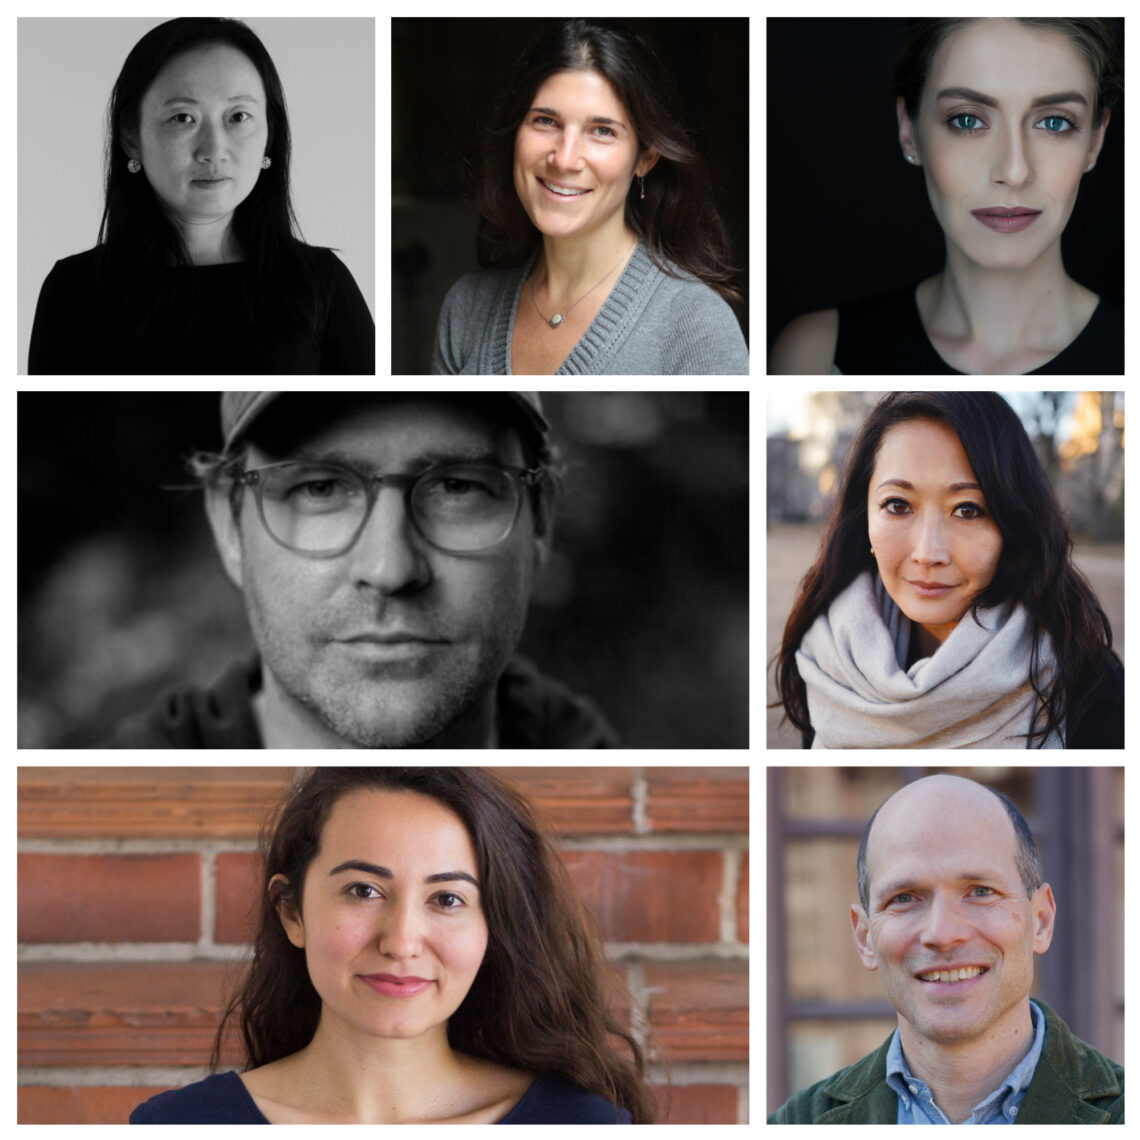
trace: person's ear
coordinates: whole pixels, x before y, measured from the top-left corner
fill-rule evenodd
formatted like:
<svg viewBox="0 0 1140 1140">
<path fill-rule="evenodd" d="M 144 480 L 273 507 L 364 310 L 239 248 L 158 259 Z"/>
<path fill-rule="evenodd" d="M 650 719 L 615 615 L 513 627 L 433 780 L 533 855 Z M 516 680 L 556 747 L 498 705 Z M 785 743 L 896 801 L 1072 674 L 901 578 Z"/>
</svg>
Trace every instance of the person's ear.
<svg viewBox="0 0 1140 1140">
<path fill-rule="evenodd" d="M 903 98 L 899 95 L 896 106 L 899 128 L 899 141 L 905 158 L 914 165 L 921 165 L 921 158 L 915 126 L 907 112 Z"/>
<path fill-rule="evenodd" d="M 659 153 L 651 148 L 647 148 L 641 154 L 635 167 L 634 172 L 636 176 L 643 177 L 651 171 L 658 161 L 660 157 Z"/>
<path fill-rule="evenodd" d="M 870 935 L 869 923 L 866 913 L 860 904 L 851 904 L 850 913 L 855 944 L 863 964 L 868 970 L 878 970 L 878 965 L 876 955 Z"/>
<path fill-rule="evenodd" d="M 141 151 L 137 131 L 127 127 L 123 127 L 120 132 L 120 144 L 122 149 L 126 154 L 130 158 L 141 160 Z"/>
<path fill-rule="evenodd" d="M 1092 169 L 1096 162 L 1104 142 L 1105 133 L 1112 112 L 1107 108 L 1103 113 L 1103 117 L 1100 126 L 1094 129 L 1091 134 L 1089 151 L 1087 157 L 1086 172 Z"/>
<path fill-rule="evenodd" d="M 241 589 L 243 560 L 240 527 L 231 502 L 231 485 L 227 479 L 213 483 L 207 487 L 205 494 L 206 511 L 219 555 L 226 573 L 235 586 Z M 238 512 L 242 509 L 239 500 Z"/>
<path fill-rule="evenodd" d="M 288 938 L 295 947 L 303 949 L 305 945 L 305 934 L 300 912 L 291 900 L 291 896 L 288 890 L 288 881 L 283 875 L 277 874 L 271 879 L 268 888 L 271 900 L 276 910 Z"/>
<path fill-rule="evenodd" d="M 1036 890 L 1031 900 L 1031 909 L 1034 923 L 1033 938 L 1033 952 L 1038 953 L 1045 953 L 1051 944 L 1054 928 L 1056 912 L 1056 905 L 1049 883 L 1042 883 Z"/>
</svg>

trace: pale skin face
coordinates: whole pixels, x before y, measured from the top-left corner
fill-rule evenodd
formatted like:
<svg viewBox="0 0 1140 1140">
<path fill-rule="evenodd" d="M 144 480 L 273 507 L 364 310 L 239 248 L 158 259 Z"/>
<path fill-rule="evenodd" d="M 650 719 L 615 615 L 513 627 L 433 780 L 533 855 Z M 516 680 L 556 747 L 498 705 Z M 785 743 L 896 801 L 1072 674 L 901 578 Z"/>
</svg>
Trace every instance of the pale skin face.
<svg viewBox="0 0 1140 1140">
<path fill-rule="evenodd" d="M 952 1098 L 951 1087 L 966 1090 L 958 1118 L 1002 1077 L 1032 1046 L 1028 999 L 1033 980 L 1034 954 L 1044 953 L 1051 943 L 1056 907 L 1049 884 L 1040 884 L 1029 898 L 1016 866 L 1016 839 L 1012 824 L 998 798 L 979 785 L 959 777 L 939 775 L 917 781 L 898 792 L 879 810 L 868 841 L 869 911 L 852 904 L 851 919 L 856 948 L 866 969 L 878 971 L 888 1000 L 897 1011 L 904 1053 L 917 1076 L 953 1074 L 934 1095 L 945 1112 Z M 920 974 L 968 967 L 984 967 L 980 976 L 951 983 L 918 980 Z"/>
<path fill-rule="evenodd" d="M 281 904 L 279 911 L 290 942 L 304 950 L 310 978 L 323 1003 L 319 1036 L 361 1039 L 366 1049 L 368 1039 L 446 1039 L 446 1023 L 468 993 L 485 955 L 488 938 L 474 848 L 466 828 L 451 810 L 430 797 L 408 792 L 358 788 L 335 803 L 323 830 L 320 851 L 305 876 L 300 914 Z M 421 979 L 429 984 L 408 983 L 420 991 L 403 997 L 382 993 L 363 979 L 383 976 Z"/>
<path fill-rule="evenodd" d="M 129 156 L 142 162 L 142 172 L 133 176 L 147 178 L 166 213 L 194 243 L 207 233 L 220 238 L 228 228 L 234 211 L 250 194 L 260 174 L 268 140 L 266 98 L 260 75 L 248 57 L 230 46 L 210 45 L 173 58 L 159 74 L 141 101 L 137 132 L 129 132 L 123 143 Z"/>
<path fill-rule="evenodd" d="M 916 156 L 923 168 L 931 204 L 951 249 L 980 267 L 1017 270 L 1032 265 L 1045 254 L 1054 255 L 1074 205 L 1081 179 L 1100 152 L 1109 118 L 1107 110 L 1099 126 L 1093 127 L 1095 87 L 1091 70 L 1072 42 L 1060 33 L 1032 28 L 1010 19 L 989 18 L 972 21 L 949 35 L 935 54 L 915 121 L 898 99 L 899 137 L 904 153 Z M 1001 206 L 1040 210 L 1040 216 L 1021 232 L 996 232 L 979 221 L 970 211 Z"/>
<path fill-rule="evenodd" d="M 868 491 L 868 533 L 881 580 L 894 603 L 914 624 L 921 652 L 931 654 L 951 633 L 978 594 L 990 584 L 998 567 L 1002 550 L 1002 535 L 988 511 L 984 495 L 958 437 L 947 425 L 937 421 L 912 419 L 885 432 L 877 454 Z"/>
<path fill-rule="evenodd" d="M 256 707 L 268 747 L 413 747 L 430 743 L 483 748 L 493 715 L 494 688 L 521 636 L 535 574 L 548 542 L 537 534 L 528 495 L 514 529 L 500 545 L 476 554 L 449 554 L 431 547 L 414 528 L 399 487 L 383 486 L 363 532 L 349 551 L 335 557 L 309 558 L 276 544 L 261 524 L 252 492 L 243 492 L 239 521 L 233 520 L 227 487 L 215 488 L 206 501 L 225 569 L 244 593 L 250 624 L 263 662 L 263 689 Z M 525 467 L 521 441 L 515 428 L 496 412 L 427 397 L 352 404 L 303 442 L 304 457 L 346 460 L 360 471 L 387 474 L 412 473 L 441 462 L 483 460 Z M 269 455 L 252 446 L 246 469 L 299 457 L 295 454 Z M 418 639 L 407 646 L 380 646 L 367 641 L 396 636 Z"/>
<path fill-rule="evenodd" d="M 607 79 L 593 71 L 567 71 L 554 74 L 539 87 L 515 138 L 514 185 L 521 202 L 533 224 L 549 238 L 595 237 L 609 243 L 626 232 L 624 206 L 633 176 L 646 174 L 658 160 L 655 151 L 640 152 L 630 114 Z M 583 193 L 562 196 L 547 189 L 550 185 Z"/>
</svg>

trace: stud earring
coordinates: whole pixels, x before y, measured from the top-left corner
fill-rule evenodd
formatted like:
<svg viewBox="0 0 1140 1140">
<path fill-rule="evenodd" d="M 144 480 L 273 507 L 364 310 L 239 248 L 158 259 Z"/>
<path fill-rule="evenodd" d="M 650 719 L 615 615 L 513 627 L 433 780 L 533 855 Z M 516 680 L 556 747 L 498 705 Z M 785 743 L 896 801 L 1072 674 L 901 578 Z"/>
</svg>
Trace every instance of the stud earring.
<svg viewBox="0 0 1140 1140">
<path fill-rule="evenodd" d="M 873 557 L 874 555 L 874 551 L 873 547 L 874 546 L 870 547 L 870 553 Z"/>
<path fill-rule="evenodd" d="M 1090 162 L 1086 168 L 1086 172 L 1091 172 L 1094 168 L 1096 164 L 1094 160 L 1093 162 Z"/>
<path fill-rule="evenodd" d="M 269 169 L 271 165 L 271 158 L 267 156 L 264 156 L 261 161 L 261 169 Z"/>
<path fill-rule="evenodd" d="M 134 158 L 129 158 L 127 164 L 127 168 L 130 173 L 135 174 L 139 172 L 142 169 L 140 161 Z"/>
<path fill-rule="evenodd" d="M 917 159 L 915 155 L 907 153 L 905 157 L 907 162 L 913 165 L 917 163 Z"/>
</svg>

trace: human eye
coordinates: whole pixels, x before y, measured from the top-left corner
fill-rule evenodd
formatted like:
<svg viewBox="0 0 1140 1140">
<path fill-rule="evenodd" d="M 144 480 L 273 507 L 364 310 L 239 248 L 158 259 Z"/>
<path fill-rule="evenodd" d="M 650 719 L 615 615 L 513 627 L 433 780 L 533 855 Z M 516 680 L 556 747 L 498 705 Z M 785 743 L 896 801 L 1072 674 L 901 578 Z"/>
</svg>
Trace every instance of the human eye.
<svg viewBox="0 0 1140 1140">
<path fill-rule="evenodd" d="M 966 520 L 973 520 L 985 517 L 986 511 L 979 505 L 972 502 L 967 502 L 959 504 L 955 507 L 953 512 L 956 516 Z"/>
<path fill-rule="evenodd" d="M 880 509 L 890 515 L 899 515 L 907 513 L 910 509 L 909 505 L 905 500 L 898 497 L 890 497 L 880 502 Z"/>
<path fill-rule="evenodd" d="M 900 892 L 888 900 L 887 907 L 895 904 L 904 905 L 909 903 L 915 901 L 915 896 L 909 892 Z"/>
<path fill-rule="evenodd" d="M 271 473 L 265 481 L 265 495 L 271 499 L 281 501 L 296 510 L 312 513 L 335 510 L 344 506 L 362 493 L 360 486 L 348 473 L 332 468 L 298 466 L 285 468 Z"/>
<path fill-rule="evenodd" d="M 986 125 L 979 116 L 971 112 L 957 112 L 946 119 L 947 123 L 951 130 L 960 133 L 975 133 Z"/>
<path fill-rule="evenodd" d="M 537 114 L 531 119 L 531 126 L 548 127 L 554 127 L 558 124 L 551 116 L 543 114 Z"/>
<path fill-rule="evenodd" d="M 616 132 L 610 127 L 604 124 L 600 124 L 595 127 L 595 133 L 604 138 L 616 138 Z"/>
<path fill-rule="evenodd" d="M 421 486 L 420 493 L 432 501 L 445 502 L 477 502 L 500 497 L 503 474 L 493 467 L 455 467 L 441 469 L 428 473 Z"/>
<path fill-rule="evenodd" d="M 344 891 L 345 895 L 357 901 L 369 901 L 383 897 L 379 889 L 372 884 L 359 882 L 348 884 Z"/>
<path fill-rule="evenodd" d="M 990 897 L 995 893 L 993 888 L 981 885 L 978 885 L 971 888 L 971 894 L 979 891 L 987 893 L 980 895 L 974 895 L 974 897 Z"/>
<path fill-rule="evenodd" d="M 176 112 L 170 117 L 168 121 L 177 125 L 188 125 L 193 122 L 193 117 L 191 113 L 187 112 Z"/>
<path fill-rule="evenodd" d="M 243 110 L 235 111 L 230 120 L 239 124 L 243 124 L 252 121 L 253 116 L 250 112 Z"/>
<path fill-rule="evenodd" d="M 462 896 L 455 892 L 451 891 L 445 891 L 437 893 L 431 900 L 436 906 L 445 911 L 459 911 L 467 906 L 466 900 Z"/>
<path fill-rule="evenodd" d="M 1034 125 L 1051 134 L 1061 134 L 1073 132 L 1079 129 L 1074 121 L 1065 115 L 1049 115 L 1039 121 Z"/>
</svg>

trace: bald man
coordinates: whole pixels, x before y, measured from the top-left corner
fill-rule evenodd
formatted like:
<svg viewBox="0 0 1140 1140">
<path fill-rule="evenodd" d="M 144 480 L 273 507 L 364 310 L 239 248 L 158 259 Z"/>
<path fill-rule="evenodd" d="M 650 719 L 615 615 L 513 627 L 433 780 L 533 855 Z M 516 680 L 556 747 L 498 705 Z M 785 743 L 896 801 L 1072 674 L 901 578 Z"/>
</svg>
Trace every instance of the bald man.
<svg viewBox="0 0 1140 1140">
<path fill-rule="evenodd" d="M 1021 813 L 1009 798 L 966 778 L 937 774 L 905 786 L 881 805 L 864 830 L 858 856 L 859 901 L 850 910 L 855 945 L 865 968 L 879 972 L 885 993 L 898 1015 L 898 1027 L 878 1051 L 792 1097 L 767 1119 L 769 1123 L 929 1124 L 1124 1123 L 1123 1068 L 1074 1035 L 1046 1003 L 1030 1000 L 1035 955 L 1047 951 L 1052 938 L 1057 907 L 1049 884 L 1042 882 L 1036 843 Z"/>
</svg>

